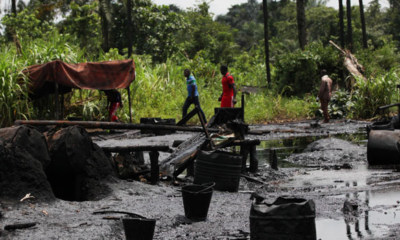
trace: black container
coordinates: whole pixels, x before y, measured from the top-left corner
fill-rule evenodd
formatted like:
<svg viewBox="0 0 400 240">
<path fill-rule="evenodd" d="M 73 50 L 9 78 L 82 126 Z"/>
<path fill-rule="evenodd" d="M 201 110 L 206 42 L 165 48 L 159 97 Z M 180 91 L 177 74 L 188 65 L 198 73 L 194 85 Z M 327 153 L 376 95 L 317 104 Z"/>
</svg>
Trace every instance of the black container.
<svg viewBox="0 0 400 240">
<path fill-rule="evenodd" d="M 215 182 L 215 186 L 214 189 L 221 191 L 237 192 L 239 187 L 242 164 L 242 156 L 240 155 L 227 152 L 219 151 L 200 151 L 197 157 L 195 165 L 195 171 L 194 184 L 202 184 L 211 182 Z"/>
<path fill-rule="evenodd" d="M 189 219 L 193 221 L 204 221 L 206 220 L 212 196 L 214 183 L 210 183 L 202 185 L 189 185 L 182 187 L 182 196 L 184 208 L 185 216 Z"/>
<path fill-rule="evenodd" d="M 156 219 L 152 219 L 130 218 L 125 218 L 123 219 L 122 220 L 123 224 L 126 238 L 126 240 L 152 240 L 153 238 L 156 223 Z"/>
<path fill-rule="evenodd" d="M 214 108 L 215 116 L 214 124 L 220 125 L 221 124 L 227 123 L 229 121 L 239 120 L 244 121 L 244 113 L 243 108 Z"/>
<path fill-rule="evenodd" d="M 396 130 L 395 131 L 385 130 L 372 130 L 369 134 L 367 146 L 367 158 L 369 165 L 393 165 L 400 164 L 400 153 L 399 149 L 400 143 L 400 131 Z"/>
<path fill-rule="evenodd" d="M 270 239 L 289 240 L 296 240 L 300 239 L 307 240 L 316 240 L 315 211 L 315 205 L 313 200 L 309 200 L 297 198 L 291 198 L 279 197 L 273 204 L 259 203 L 253 203 L 250 212 L 250 240 L 266 240 Z"/>
</svg>

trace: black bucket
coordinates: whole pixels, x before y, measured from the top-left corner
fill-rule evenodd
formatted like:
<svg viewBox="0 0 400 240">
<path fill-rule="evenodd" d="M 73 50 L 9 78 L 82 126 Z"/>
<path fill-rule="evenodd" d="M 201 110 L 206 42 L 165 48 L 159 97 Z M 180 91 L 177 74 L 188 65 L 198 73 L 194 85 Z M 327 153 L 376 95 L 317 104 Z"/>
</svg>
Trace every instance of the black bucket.
<svg viewBox="0 0 400 240">
<path fill-rule="evenodd" d="M 227 152 L 219 151 L 200 151 L 197 157 L 195 165 L 195 173 L 194 184 L 202 184 L 210 182 L 215 182 L 214 190 L 234 192 L 238 191 L 240 180 L 242 164 L 242 156 L 240 155 Z"/>
<path fill-rule="evenodd" d="M 304 199 L 279 197 L 273 204 L 259 203 L 253 203 L 250 212 L 250 239 L 255 240 L 275 239 L 286 240 L 296 240 L 300 239 L 307 240 L 316 240 L 315 211 L 315 205 L 313 201 Z"/>
<path fill-rule="evenodd" d="M 130 218 L 125 218 L 123 219 L 122 220 L 123 224 L 126 238 L 126 240 L 152 240 L 153 238 L 156 223 L 156 219 L 152 219 Z"/>
<path fill-rule="evenodd" d="M 208 211 L 212 196 L 214 183 L 208 183 L 201 185 L 189 185 L 182 187 L 182 194 L 185 216 L 192 221 L 206 221 Z"/>
</svg>

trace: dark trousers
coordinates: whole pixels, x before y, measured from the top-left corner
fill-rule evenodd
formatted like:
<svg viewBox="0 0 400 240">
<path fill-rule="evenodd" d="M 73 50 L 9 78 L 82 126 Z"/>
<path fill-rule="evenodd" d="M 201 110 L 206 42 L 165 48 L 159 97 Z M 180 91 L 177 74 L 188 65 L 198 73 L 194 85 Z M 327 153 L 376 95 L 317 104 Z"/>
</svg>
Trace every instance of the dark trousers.
<svg viewBox="0 0 400 240">
<path fill-rule="evenodd" d="M 191 104 L 193 104 L 199 108 L 200 112 L 205 123 L 207 122 L 207 120 L 203 111 L 200 106 L 199 100 L 198 96 L 196 96 L 192 98 L 192 101 L 190 97 L 187 97 L 183 106 L 182 111 L 182 118 L 186 116 L 187 115 L 187 111 Z"/>
</svg>

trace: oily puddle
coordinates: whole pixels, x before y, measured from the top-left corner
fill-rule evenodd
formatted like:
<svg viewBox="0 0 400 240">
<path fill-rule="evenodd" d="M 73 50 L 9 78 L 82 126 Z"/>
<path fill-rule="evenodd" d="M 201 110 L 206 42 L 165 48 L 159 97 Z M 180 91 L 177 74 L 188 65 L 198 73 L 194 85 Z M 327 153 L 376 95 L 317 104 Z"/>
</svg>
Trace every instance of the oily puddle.
<svg viewBox="0 0 400 240">
<path fill-rule="evenodd" d="M 364 128 L 361 128 L 355 133 L 350 134 L 346 133 L 318 136 L 292 137 L 288 138 L 275 140 L 268 140 L 262 141 L 260 145 L 257 148 L 257 152 L 259 159 L 259 165 L 269 164 L 268 160 L 269 158 L 270 150 L 272 149 L 276 151 L 278 162 L 278 167 L 284 168 L 297 167 L 302 167 L 302 166 L 291 163 L 284 160 L 284 159 L 292 154 L 298 153 L 302 153 L 305 148 L 311 143 L 318 140 L 330 137 L 332 137 L 348 141 L 361 146 L 366 146 L 367 142 L 367 137 L 366 132 Z"/>
<path fill-rule="evenodd" d="M 396 224 L 400 224 L 400 192 L 398 187 L 388 189 L 361 191 L 343 195 L 335 196 L 335 197 L 343 199 L 353 199 L 358 201 L 362 210 L 357 217 L 351 221 L 327 219 L 316 219 L 317 239 L 327 240 L 342 239 L 358 239 L 380 237 L 383 235 L 388 233 L 390 229 L 394 229 Z"/>
</svg>

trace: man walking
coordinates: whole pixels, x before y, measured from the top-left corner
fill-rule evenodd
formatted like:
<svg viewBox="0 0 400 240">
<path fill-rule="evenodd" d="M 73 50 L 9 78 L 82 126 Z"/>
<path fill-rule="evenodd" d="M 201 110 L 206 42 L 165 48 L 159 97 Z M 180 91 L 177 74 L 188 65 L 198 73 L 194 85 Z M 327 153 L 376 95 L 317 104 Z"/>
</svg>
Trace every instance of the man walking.
<svg viewBox="0 0 400 240">
<path fill-rule="evenodd" d="M 328 77 L 326 70 L 322 70 L 320 74 L 321 76 L 321 84 L 320 89 L 318 95 L 318 97 L 320 101 L 322 112 L 323 110 L 324 119 L 323 123 L 329 123 L 329 117 L 328 108 L 328 104 L 331 98 L 332 92 L 332 79 Z"/>
<path fill-rule="evenodd" d="M 237 101 L 236 102 L 236 97 L 237 91 L 235 85 L 233 76 L 228 72 L 228 67 L 225 65 L 221 65 L 220 70 L 220 71 L 223 76 L 221 81 L 223 90 L 221 95 L 218 100 L 219 101 L 221 102 L 221 108 L 233 108 Z"/>
<path fill-rule="evenodd" d="M 193 104 L 200 109 L 200 113 L 205 123 L 207 123 L 207 121 L 204 113 L 200 106 L 199 100 L 196 80 L 191 73 L 189 69 L 185 69 L 184 72 L 184 76 L 186 77 L 186 81 L 188 94 L 182 109 L 182 118 L 183 118 L 187 115 L 187 111 L 191 104 Z"/>
</svg>

